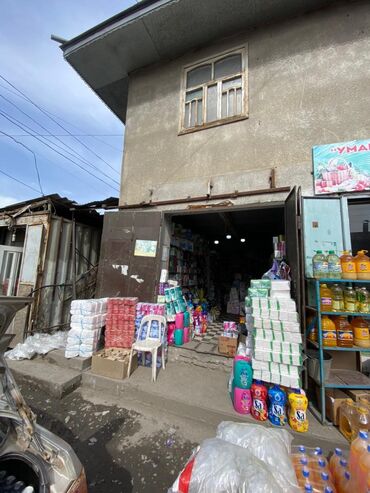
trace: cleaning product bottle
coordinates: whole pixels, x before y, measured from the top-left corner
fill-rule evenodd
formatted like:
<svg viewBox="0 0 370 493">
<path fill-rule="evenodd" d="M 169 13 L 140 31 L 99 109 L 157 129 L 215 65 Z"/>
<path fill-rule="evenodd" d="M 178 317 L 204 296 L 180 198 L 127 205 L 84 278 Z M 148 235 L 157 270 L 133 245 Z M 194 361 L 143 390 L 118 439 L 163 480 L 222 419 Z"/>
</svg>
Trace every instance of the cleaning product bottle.
<svg viewBox="0 0 370 493">
<path fill-rule="evenodd" d="M 363 287 L 356 290 L 357 298 L 357 307 L 359 312 L 364 313 L 369 313 L 370 309 L 370 296 L 368 290 L 364 287 Z"/>
<path fill-rule="evenodd" d="M 335 322 L 337 339 L 337 346 L 340 347 L 349 347 L 347 348 L 353 347 L 353 342 L 354 338 L 353 333 L 353 329 L 351 325 L 348 321 L 347 317 L 343 316 L 338 316 Z"/>
<path fill-rule="evenodd" d="M 367 449 L 369 443 L 368 438 L 368 433 L 364 431 L 360 431 L 356 439 L 351 443 L 349 459 L 349 470 L 353 478 L 358 478 L 360 470 L 360 458 Z"/>
<path fill-rule="evenodd" d="M 286 412 L 286 404 L 287 400 L 285 392 L 277 385 L 275 385 L 269 389 L 268 394 L 269 400 L 269 404 L 268 417 L 271 423 L 277 426 L 283 426 L 287 423 Z"/>
<path fill-rule="evenodd" d="M 352 399 L 347 399 L 340 404 L 339 411 L 339 427 L 340 431 L 349 442 L 353 442 L 352 441 L 358 432 L 358 414 L 356 406 Z"/>
<path fill-rule="evenodd" d="M 321 284 L 320 287 L 320 299 L 321 311 L 327 312 L 331 312 L 332 310 L 333 297 L 331 289 L 326 285 L 328 284 Z"/>
<path fill-rule="evenodd" d="M 347 287 L 344 292 L 344 303 L 345 311 L 348 312 L 356 312 L 357 308 L 357 299 L 355 290 L 351 287 Z"/>
<path fill-rule="evenodd" d="M 306 396 L 304 392 L 299 389 L 295 389 L 289 394 L 288 398 L 290 407 L 289 408 L 289 423 L 292 429 L 299 432 L 307 432 L 309 424 L 308 425 L 307 413 L 308 401 Z"/>
<path fill-rule="evenodd" d="M 253 372 L 251 364 L 249 358 L 238 355 L 234 360 L 234 382 L 236 387 L 243 389 L 250 389 L 252 384 L 253 376 Z"/>
<path fill-rule="evenodd" d="M 337 335 L 335 323 L 326 315 L 323 315 L 321 319 L 322 338 L 322 342 L 323 346 L 328 347 L 333 347 L 337 346 Z"/>
<path fill-rule="evenodd" d="M 322 250 L 317 250 L 315 255 L 314 255 L 312 259 L 313 269 L 313 277 L 317 279 L 323 278 L 327 278 L 328 274 L 328 262 L 327 258 L 325 254 L 323 254 Z"/>
<path fill-rule="evenodd" d="M 365 250 L 361 250 L 359 251 L 358 251 L 356 256 L 354 260 L 355 260 L 356 266 L 357 279 L 366 280 L 370 280 L 370 258 L 365 254 L 369 251 Z"/>
<path fill-rule="evenodd" d="M 342 288 L 337 284 L 335 284 L 331 287 L 332 297 L 332 311 L 335 312 L 343 312 L 344 310 L 344 297 Z"/>
<path fill-rule="evenodd" d="M 234 409 L 240 414 L 244 414 L 246 415 L 251 413 L 252 400 L 251 393 L 250 389 L 243 389 L 233 386 L 233 401 Z"/>
<path fill-rule="evenodd" d="M 356 266 L 355 260 L 354 259 L 348 250 L 345 250 L 340 258 L 341 264 L 342 274 L 342 278 L 345 279 L 357 279 Z"/>
<path fill-rule="evenodd" d="M 339 258 L 332 249 L 328 253 L 327 259 L 328 265 L 328 278 L 339 279 L 341 279 L 341 272 L 342 274 L 341 266 L 341 262 Z"/>
<path fill-rule="evenodd" d="M 353 328 L 354 336 L 354 344 L 359 347 L 370 348 L 370 334 L 368 325 L 362 317 L 354 317 L 351 323 Z"/>
<path fill-rule="evenodd" d="M 261 381 L 257 380 L 251 385 L 252 402 L 252 406 L 251 413 L 254 418 L 260 421 L 266 421 L 268 416 L 267 399 L 267 388 Z"/>
</svg>

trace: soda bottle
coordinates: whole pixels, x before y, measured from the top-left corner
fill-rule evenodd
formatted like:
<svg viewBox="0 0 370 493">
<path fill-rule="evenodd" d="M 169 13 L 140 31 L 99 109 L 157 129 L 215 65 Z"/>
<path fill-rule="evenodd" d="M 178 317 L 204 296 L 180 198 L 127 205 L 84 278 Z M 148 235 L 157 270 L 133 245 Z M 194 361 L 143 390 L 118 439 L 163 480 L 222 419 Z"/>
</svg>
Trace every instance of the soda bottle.
<svg viewBox="0 0 370 493">
<path fill-rule="evenodd" d="M 341 262 L 339 258 L 332 249 L 328 253 L 327 259 L 328 265 L 328 278 L 339 279 L 341 279 L 342 270 L 341 267 Z"/>
<path fill-rule="evenodd" d="M 331 287 L 332 295 L 332 311 L 335 312 L 343 312 L 344 310 L 344 297 L 342 288 L 337 284 L 335 284 Z"/>
<path fill-rule="evenodd" d="M 287 400 L 285 392 L 277 385 L 272 386 L 268 391 L 269 403 L 269 408 L 268 417 L 270 421 L 273 425 L 279 426 L 283 426 L 287 423 L 286 412 L 286 404 Z"/>
<path fill-rule="evenodd" d="M 315 255 L 314 255 L 312 259 L 313 269 L 313 277 L 317 279 L 323 278 L 327 278 L 328 276 L 328 263 L 327 258 L 325 254 L 323 254 L 321 250 L 317 250 Z"/>
<path fill-rule="evenodd" d="M 289 408 L 289 423 L 292 429 L 299 432 L 307 432 L 309 424 L 308 422 L 307 415 L 308 400 L 304 392 L 299 389 L 295 389 L 289 394 L 288 398 L 290 407 Z"/>
<path fill-rule="evenodd" d="M 345 279 L 357 279 L 356 266 L 354 259 L 348 250 L 346 250 L 342 252 L 344 254 L 340 257 L 342 273 L 342 278 Z"/>
<path fill-rule="evenodd" d="M 320 299 L 321 311 L 326 312 L 332 312 L 333 297 L 331 289 L 325 284 L 321 284 L 320 287 Z"/>
<path fill-rule="evenodd" d="M 296 471 L 296 474 L 298 474 L 302 467 L 302 465 L 306 465 L 307 467 L 308 461 L 308 457 L 306 451 L 306 447 L 302 445 L 300 445 L 296 447 L 293 447 L 294 452 L 292 452 L 291 457 L 292 464 Z"/>
<path fill-rule="evenodd" d="M 252 402 L 252 406 L 251 413 L 254 418 L 260 421 L 266 421 L 268 416 L 267 401 L 267 389 L 265 385 L 263 385 L 261 381 L 257 380 L 251 385 Z"/>
<path fill-rule="evenodd" d="M 356 293 L 352 287 L 347 287 L 344 292 L 344 301 L 345 311 L 350 312 L 356 312 L 357 310 L 357 298 Z"/>
</svg>

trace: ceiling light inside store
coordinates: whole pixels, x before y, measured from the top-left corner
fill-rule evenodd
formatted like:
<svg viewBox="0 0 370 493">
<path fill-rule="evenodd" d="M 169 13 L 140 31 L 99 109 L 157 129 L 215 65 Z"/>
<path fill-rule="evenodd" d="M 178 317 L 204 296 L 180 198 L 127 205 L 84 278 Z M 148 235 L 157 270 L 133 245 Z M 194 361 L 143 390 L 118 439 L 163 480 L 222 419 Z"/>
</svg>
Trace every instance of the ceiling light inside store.
<svg viewBox="0 0 370 493">
<path fill-rule="evenodd" d="M 219 244 L 219 240 L 214 240 L 214 244 L 217 245 Z"/>
<path fill-rule="evenodd" d="M 231 235 L 227 234 L 229 235 L 226 235 L 226 239 L 229 239 L 227 240 L 231 239 Z"/>
<path fill-rule="evenodd" d="M 240 240 L 243 244 L 246 240 L 245 238 L 241 238 Z"/>
</svg>

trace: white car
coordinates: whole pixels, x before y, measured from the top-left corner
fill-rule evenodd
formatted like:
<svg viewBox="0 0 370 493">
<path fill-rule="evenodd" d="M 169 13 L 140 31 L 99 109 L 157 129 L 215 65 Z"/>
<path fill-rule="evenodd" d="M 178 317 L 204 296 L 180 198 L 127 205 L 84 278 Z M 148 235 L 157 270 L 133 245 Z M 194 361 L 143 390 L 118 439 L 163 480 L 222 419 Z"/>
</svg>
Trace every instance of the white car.
<svg viewBox="0 0 370 493">
<path fill-rule="evenodd" d="M 4 358 L 4 353 L 7 349 L 13 336 L 5 334 L 16 312 L 31 303 L 32 299 L 28 298 L 0 296 L 0 493 L 87 493 L 87 486 L 84 468 L 71 447 L 60 438 L 37 424 L 35 415 L 25 401 Z"/>
</svg>

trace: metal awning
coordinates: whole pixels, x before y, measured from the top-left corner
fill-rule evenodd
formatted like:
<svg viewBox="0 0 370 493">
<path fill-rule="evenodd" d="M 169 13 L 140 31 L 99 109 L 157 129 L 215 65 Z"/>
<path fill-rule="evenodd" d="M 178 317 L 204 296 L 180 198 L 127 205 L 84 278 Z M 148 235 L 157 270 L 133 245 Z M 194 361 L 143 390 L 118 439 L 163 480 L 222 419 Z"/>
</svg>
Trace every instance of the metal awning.
<svg viewBox="0 0 370 493">
<path fill-rule="evenodd" d="M 217 38 L 283 19 L 303 14 L 330 4 L 334 4 L 336 0 L 171 0 L 144 0 L 139 3 L 61 45 L 65 58 L 91 88 L 124 123 L 126 118 L 128 87 L 128 77 L 131 72 L 154 63 L 172 59 L 192 49 L 206 44 Z"/>
</svg>

